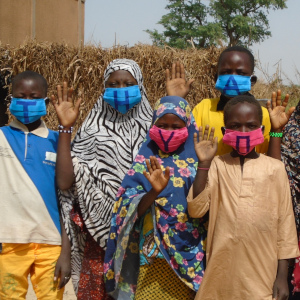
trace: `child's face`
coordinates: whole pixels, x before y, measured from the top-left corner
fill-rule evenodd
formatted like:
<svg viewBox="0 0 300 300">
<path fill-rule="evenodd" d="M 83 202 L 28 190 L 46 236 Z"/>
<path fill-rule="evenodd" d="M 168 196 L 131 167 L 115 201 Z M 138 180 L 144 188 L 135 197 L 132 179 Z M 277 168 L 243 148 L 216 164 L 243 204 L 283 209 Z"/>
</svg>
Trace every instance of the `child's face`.
<svg viewBox="0 0 300 300">
<path fill-rule="evenodd" d="M 105 87 L 108 88 L 120 88 L 127 87 L 131 86 L 138 85 L 137 81 L 136 80 L 128 71 L 123 70 L 120 70 L 113 72 L 109 77 L 105 84 Z"/>
<path fill-rule="evenodd" d="M 240 103 L 239 103 L 232 107 L 225 125 L 226 129 L 229 129 L 242 132 L 247 132 L 252 131 L 258 129 L 261 125 L 261 124 L 256 106 L 253 105 L 249 103 L 244 102 Z"/>
<path fill-rule="evenodd" d="M 218 75 L 236 75 L 251 76 L 253 72 L 251 62 L 249 57 L 247 53 L 235 51 L 231 51 L 223 54 L 222 60 L 220 61 L 218 69 Z"/>
<path fill-rule="evenodd" d="M 156 121 L 155 125 L 159 128 L 167 130 L 175 130 L 180 129 L 186 127 L 186 126 L 185 122 L 175 115 L 170 113 L 164 115 Z"/>
<path fill-rule="evenodd" d="M 43 86 L 41 84 L 38 80 L 32 79 L 28 78 L 30 79 L 23 79 L 16 83 L 12 92 L 12 96 L 15 98 L 30 99 L 37 99 L 46 98 L 46 93 Z"/>
</svg>

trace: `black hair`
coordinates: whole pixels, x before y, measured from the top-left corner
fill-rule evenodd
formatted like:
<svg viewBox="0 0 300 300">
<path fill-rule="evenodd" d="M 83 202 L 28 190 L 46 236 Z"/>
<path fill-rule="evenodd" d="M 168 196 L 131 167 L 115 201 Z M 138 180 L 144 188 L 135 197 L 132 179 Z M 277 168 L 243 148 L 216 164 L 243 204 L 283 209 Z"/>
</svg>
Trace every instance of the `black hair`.
<svg viewBox="0 0 300 300">
<path fill-rule="evenodd" d="M 27 79 L 33 79 L 40 82 L 41 85 L 45 93 L 45 95 L 47 95 L 48 85 L 46 80 L 43 76 L 36 72 L 27 70 L 23 72 L 18 74 L 13 78 L 12 83 L 12 90 L 14 90 L 14 86 L 22 80 Z"/>
<path fill-rule="evenodd" d="M 250 60 L 252 73 L 253 73 L 255 65 L 255 60 L 253 55 L 251 51 L 248 49 L 244 47 L 240 46 L 232 46 L 227 48 L 220 54 L 217 66 L 217 74 L 218 72 L 218 71 L 220 63 L 222 60 L 225 53 L 236 51 L 234 52 L 241 52 L 246 53 L 249 57 Z"/>
<path fill-rule="evenodd" d="M 229 115 L 231 111 L 234 106 L 240 103 L 248 103 L 254 105 L 257 109 L 257 111 L 260 123 L 262 124 L 263 114 L 261 106 L 254 96 L 250 95 L 240 95 L 233 98 L 228 101 L 224 108 L 224 121 L 225 127 L 228 120 Z"/>
</svg>

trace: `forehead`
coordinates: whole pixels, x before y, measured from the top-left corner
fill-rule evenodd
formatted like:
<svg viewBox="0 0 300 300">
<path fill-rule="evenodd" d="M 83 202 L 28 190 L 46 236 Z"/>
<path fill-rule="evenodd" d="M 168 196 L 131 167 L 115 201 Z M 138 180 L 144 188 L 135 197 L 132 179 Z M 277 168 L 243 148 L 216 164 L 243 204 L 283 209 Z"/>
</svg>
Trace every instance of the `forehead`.
<svg viewBox="0 0 300 300">
<path fill-rule="evenodd" d="M 119 71 L 115 71 L 110 74 L 107 80 L 107 81 L 114 80 L 131 80 L 136 82 L 136 79 L 132 76 L 130 72 L 125 70 L 117 70 Z"/>
<path fill-rule="evenodd" d="M 21 79 L 14 82 L 13 89 L 12 93 L 19 92 L 39 92 L 42 94 L 46 93 L 45 92 L 45 88 L 41 80 L 37 78 L 27 78 L 25 79 Z"/>
<path fill-rule="evenodd" d="M 219 69 L 221 68 L 234 66 L 239 65 L 252 69 L 251 62 L 251 60 L 248 54 L 244 52 L 232 51 L 228 52 L 226 52 L 222 54 L 221 59 L 219 63 Z"/>
<path fill-rule="evenodd" d="M 159 118 L 157 120 L 155 123 L 162 122 L 174 123 L 177 122 L 177 123 L 182 122 L 185 124 L 185 122 L 180 118 L 176 115 L 172 113 L 168 113 Z"/>
<path fill-rule="evenodd" d="M 237 120 L 241 120 L 246 121 L 252 119 L 250 120 L 260 121 L 258 109 L 255 105 L 247 102 L 241 102 L 231 107 L 228 114 L 227 123 L 232 122 Z"/>
</svg>

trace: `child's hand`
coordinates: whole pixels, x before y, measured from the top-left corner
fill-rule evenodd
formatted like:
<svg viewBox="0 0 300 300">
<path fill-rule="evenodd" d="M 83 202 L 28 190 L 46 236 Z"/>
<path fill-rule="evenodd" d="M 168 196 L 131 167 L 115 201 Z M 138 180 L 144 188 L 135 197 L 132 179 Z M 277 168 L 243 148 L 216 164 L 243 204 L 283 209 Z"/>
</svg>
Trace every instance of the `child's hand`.
<svg viewBox="0 0 300 300">
<path fill-rule="evenodd" d="M 273 294 L 272 299 L 275 300 L 288 300 L 289 296 L 289 291 L 287 279 L 283 280 L 283 279 L 276 278 L 275 282 L 274 283 L 273 290 Z"/>
<path fill-rule="evenodd" d="M 55 97 L 53 94 L 51 97 L 52 104 L 54 105 L 59 121 L 60 125 L 61 125 L 67 128 L 72 127 L 75 123 L 79 115 L 79 110 L 81 99 L 80 97 L 75 103 L 75 105 L 73 105 L 72 94 L 73 94 L 73 90 L 72 88 L 68 89 L 67 82 L 63 82 L 63 91 L 60 85 L 57 86 L 58 102 L 57 102 Z"/>
<path fill-rule="evenodd" d="M 149 160 L 146 159 L 147 168 L 148 168 L 150 175 L 146 173 L 146 171 L 143 172 L 144 175 L 150 183 L 154 191 L 158 193 L 159 194 L 167 185 L 169 181 L 170 177 L 170 171 L 168 166 L 165 170 L 165 174 L 164 174 L 158 161 L 156 157 L 154 156 L 150 156 L 150 162 L 149 164 Z"/>
<path fill-rule="evenodd" d="M 198 134 L 194 132 L 194 145 L 195 149 L 198 159 L 199 163 L 202 162 L 209 162 L 209 164 L 214 157 L 217 151 L 218 143 L 218 137 L 214 137 L 214 133 L 215 129 L 216 128 L 212 127 L 209 135 L 208 136 L 209 129 L 209 125 L 206 125 L 203 135 L 202 134 L 202 127 L 199 127 L 199 143 L 198 140 Z"/>
<path fill-rule="evenodd" d="M 291 115 L 295 109 L 295 107 L 291 107 L 288 111 L 289 112 L 285 112 L 288 102 L 289 98 L 289 94 L 286 94 L 285 98 L 282 103 L 281 96 L 281 90 L 277 90 L 277 96 L 275 92 L 274 93 L 273 91 L 271 99 L 272 103 L 272 106 L 270 101 L 267 102 L 267 110 L 268 108 L 271 124 L 271 131 L 276 132 L 281 132 L 283 128 L 287 123 Z"/>
<path fill-rule="evenodd" d="M 71 261 L 70 256 L 68 256 L 66 257 L 65 255 L 61 254 L 58 259 L 55 268 L 54 277 L 54 281 L 57 282 L 59 278 L 59 283 L 57 288 L 58 290 L 62 288 L 67 284 L 70 279 L 71 275 Z"/>
<path fill-rule="evenodd" d="M 167 95 L 170 96 L 178 96 L 184 98 L 187 96 L 190 91 L 192 86 L 191 86 L 195 79 L 191 79 L 187 82 L 186 83 L 184 66 L 177 61 L 178 62 L 172 64 L 172 69 L 171 80 L 170 77 L 170 73 L 169 69 L 166 69 L 166 85 Z"/>
</svg>

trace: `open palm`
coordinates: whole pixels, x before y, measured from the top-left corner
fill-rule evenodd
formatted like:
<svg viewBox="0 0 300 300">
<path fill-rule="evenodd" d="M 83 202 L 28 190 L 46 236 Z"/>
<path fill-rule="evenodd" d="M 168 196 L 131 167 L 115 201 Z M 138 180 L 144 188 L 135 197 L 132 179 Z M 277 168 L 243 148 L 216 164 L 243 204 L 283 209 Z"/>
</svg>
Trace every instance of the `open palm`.
<svg viewBox="0 0 300 300">
<path fill-rule="evenodd" d="M 169 69 L 166 69 L 166 85 L 167 95 L 172 96 L 178 96 L 184 98 L 187 96 L 190 91 L 192 86 L 191 86 L 194 81 L 194 79 L 190 79 L 189 81 L 186 81 L 185 74 L 184 66 L 177 61 L 178 62 L 172 64 L 172 73 L 170 78 L 170 73 Z"/>
<path fill-rule="evenodd" d="M 214 157 L 217 151 L 218 142 L 218 138 L 216 136 L 214 139 L 214 132 L 215 130 L 213 126 L 211 129 L 210 134 L 208 134 L 209 132 L 209 127 L 207 124 L 205 128 L 203 135 L 202 132 L 202 127 L 199 128 L 199 142 L 198 139 L 198 134 L 194 132 L 194 145 L 196 154 L 198 158 L 198 161 L 201 162 L 211 161 Z"/>
<path fill-rule="evenodd" d="M 57 86 L 58 102 L 53 94 L 51 97 L 51 101 L 55 108 L 59 121 L 60 125 L 64 126 L 65 127 L 72 127 L 75 123 L 79 115 L 79 110 L 81 99 L 78 99 L 73 105 L 72 93 L 73 95 L 73 90 L 72 88 L 68 89 L 67 83 L 65 81 L 63 84 L 63 90 L 60 85 Z"/>
<path fill-rule="evenodd" d="M 150 156 L 150 162 L 146 158 L 146 163 L 149 173 L 149 174 L 144 170 L 143 174 L 147 179 L 150 183 L 155 192 L 160 193 L 167 185 L 169 181 L 170 177 L 170 171 L 168 166 L 165 170 L 165 173 L 163 172 L 159 163 L 156 157 L 154 156 Z"/>
<path fill-rule="evenodd" d="M 271 102 L 269 100 L 267 103 L 267 108 L 269 113 L 271 124 L 272 130 L 282 130 L 283 128 L 287 123 L 291 115 L 295 109 L 295 107 L 291 107 L 286 113 L 286 107 L 288 103 L 289 98 L 289 94 L 286 94 L 285 98 L 282 102 L 281 97 L 281 90 L 278 90 L 276 95 L 275 91 L 272 93 Z"/>
</svg>

